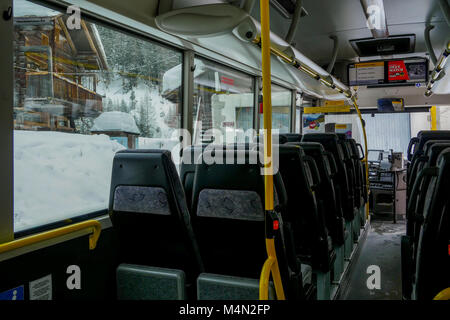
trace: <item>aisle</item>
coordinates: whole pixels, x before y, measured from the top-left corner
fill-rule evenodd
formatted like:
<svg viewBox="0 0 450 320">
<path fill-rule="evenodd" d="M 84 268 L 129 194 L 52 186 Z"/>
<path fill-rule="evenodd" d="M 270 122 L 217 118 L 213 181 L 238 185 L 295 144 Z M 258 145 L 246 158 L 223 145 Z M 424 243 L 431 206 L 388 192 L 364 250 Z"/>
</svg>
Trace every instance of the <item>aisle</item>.
<svg viewBox="0 0 450 320">
<path fill-rule="evenodd" d="M 394 224 L 390 221 L 372 221 L 370 230 L 356 260 L 352 263 L 347 277 L 347 281 L 339 295 L 339 299 L 344 300 L 381 300 L 385 299 L 394 300 L 401 300 L 401 236 L 405 234 L 405 230 L 406 226 L 404 221 L 400 221 Z M 368 272 L 370 266 L 378 266 L 380 271 L 380 288 L 369 289 L 367 283 L 370 276 L 372 285 L 376 283 L 374 279 L 375 275 L 373 270 L 377 267 L 372 267 L 372 271 Z"/>
</svg>

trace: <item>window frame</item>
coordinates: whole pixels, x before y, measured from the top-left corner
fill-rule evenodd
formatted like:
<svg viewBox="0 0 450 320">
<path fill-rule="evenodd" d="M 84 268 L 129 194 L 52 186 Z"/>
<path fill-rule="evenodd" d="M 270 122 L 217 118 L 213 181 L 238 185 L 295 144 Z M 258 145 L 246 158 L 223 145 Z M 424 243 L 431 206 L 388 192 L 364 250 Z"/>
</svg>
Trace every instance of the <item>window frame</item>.
<svg viewBox="0 0 450 320">
<path fill-rule="evenodd" d="M 258 109 L 257 108 L 258 79 L 258 77 L 243 70 L 223 63 L 214 59 L 212 59 L 203 55 L 200 55 L 194 52 L 193 54 L 192 67 L 194 67 L 196 58 L 205 60 L 231 70 L 235 72 L 240 73 L 251 78 L 252 80 L 253 103 L 252 110 L 253 114 L 252 115 L 252 129 L 256 129 L 255 117 L 256 119 Z M 193 72 L 191 72 L 191 76 L 189 81 L 192 81 L 192 89 L 189 93 L 191 98 L 188 100 L 191 100 L 189 106 L 191 107 L 188 109 L 190 120 L 190 128 L 186 127 L 185 129 L 188 129 L 190 133 L 191 139 L 193 138 L 194 119 L 193 118 L 193 94 L 195 87 L 195 80 L 193 76 Z M 188 68 L 191 70 L 193 68 Z"/>
<path fill-rule="evenodd" d="M 192 121 L 193 99 L 189 99 L 193 92 L 193 69 L 194 57 L 205 59 L 249 76 L 253 79 L 254 100 L 253 105 L 253 129 L 258 131 L 260 127 L 259 118 L 259 99 L 261 92 L 261 70 L 229 58 L 212 50 L 171 35 L 161 36 L 161 32 L 152 33 L 152 28 L 124 15 L 116 13 L 105 7 L 101 7 L 93 3 L 80 4 L 81 18 L 86 21 L 150 42 L 181 53 L 182 74 L 181 85 L 181 117 L 180 128 L 186 129 L 193 135 Z M 88 213 L 67 219 L 14 232 L 14 172 L 13 168 L 14 160 L 13 137 L 13 107 L 9 108 L 1 108 L 0 115 L 1 120 L 0 143 L 3 151 L 0 157 L 3 164 L 0 176 L 6 186 L 0 196 L 3 205 L 0 215 L 0 243 L 7 242 L 25 236 L 53 229 L 89 219 L 109 220 L 108 209 Z M 13 105 L 14 86 L 13 55 L 8 53 L 13 52 L 13 18 L 8 21 L 2 20 L 0 34 L 4 40 L 4 50 L 0 51 L 1 62 L 6 68 L 4 76 L 0 77 L 0 93 L 4 93 L 0 101 L 8 105 Z M 301 92 L 300 88 L 277 77 L 272 76 L 272 83 L 292 92 L 290 111 L 291 120 L 289 126 L 289 133 L 295 130 L 295 92 Z M 27 0 L 36 4 L 65 13 L 70 4 L 64 3 L 58 0 Z M 13 6 L 13 0 L 6 0 L 2 4 L 6 9 Z M 97 11 L 95 7 L 99 7 L 102 9 Z"/>
<path fill-rule="evenodd" d="M 289 121 L 289 128 L 288 132 L 291 133 L 293 132 L 293 128 L 295 128 L 295 123 L 293 126 L 293 119 L 294 119 L 295 122 L 295 116 L 293 117 L 293 113 L 295 114 L 295 93 L 300 91 L 297 90 L 299 89 L 293 89 L 286 86 L 276 81 L 272 81 L 271 84 L 271 88 L 274 84 L 275 85 L 291 93 L 291 99 L 289 113 L 290 118 Z M 258 119 L 258 128 L 256 128 L 256 131 L 259 132 L 259 130 L 263 129 L 263 125 L 260 120 L 259 122 L 260 116 L 259 110 L 258 107 L 258 103 L 256 106 L 256 115 Z M 262 97 L 262 90 L 260 90 L 260 93 Z"/>
<path fill-rule="evenodd" d="M 92 212 L 87 212 L 68 219 L 67 218 L 18 231 L 14 231 L 14 171 L 13 167 L 14 161 L 14 148 L 11 142 L 11 147 L 1 154 L 5 157 L 4 163 L 12 162 L 10 170 L 5 170 L 4 174 L 11 176 L 2 181 L 11 181 L 8 190 L 11 195 L 10 203 L 10 210 L 3 210 L 0 214 L 0 244 L 8 241 L 66 226 L 72 224 L 92 219 L 99 219 L 103 217 L 109 218 L 108 208 Z M 149 34 L 138 32 L 131 28 L 126 28 L 109 20 L 102 19 L 82 10 L 81 17 L 83 20 L 141 40 L 153 43 L 158 46 L 178 52 L 181 56 L 182 71 L 181 75 L 180 114 L 181 119 L 180 124 L 180 129 L 184 128 L 185 108 L 185 56 L 188 51 L 176 46 L 171 45 L 154 38 Z M 1 108 L 0 114 L 2 127 L 0 133 L 4 137 L 9 137 L 13 139 L 14 130 L 13 123 L 13 107 L 9 108 Z M 15 83 L 14 72 L 13 54 L 11 54 L 11 74 L 10 81 L 6 81 L 8 77 L 0 77 L 0 84 L 7 89 L 9 84 L 11 89 L 7 92 L 7 98 L 12 99 L 9 105 L 13 106 L 14 87 Z M 3 50 L 2 55 L 7 52 L 13 52 L 14 42 L 13 24 L 14 18 L 7 21 L 11 23 L 6 28 L 2 27 L 0 33 L 12 50 Z M 65 13 L 69 5 L 65 5 L 53 2 L 49 4 L 46 0 L 36 1 L 25 0 L 34 4 Z M 7 208 L 8 200 L 2 201 Z M 12 7 L 14 0 L 8 0 Z M 5 59 L 0 63 L 7 63 Z M 2 197 L 9 196 L 2 193 Z M 4 145 L 0 139 L 2 147 Z M 2 23 L 6 22 L 2 19 Z"/>
<path fill-rule="evenodd" d="M 13 40 L 13 18 L 8 20 L 0 19 L 0 38 L 3 39 L 3 50 L 0 50 L 0 63 L 4 66 L 2 75 L 0 78 L 0 104 L 12 107 L 0 108 L 0 144 L 2 151 L 0 154 L 0 160 L 3 165 L 0 171 L 0 176 L 2 183 L 2 192 L 0 192 L 0 202 L 3 204 L 0 212 L 0 243 L 11 241 L 14 239 L 14 231 L 13 218 L 14 212 L 13 208 L 14 204 L 14 193 L 13 195 L 14 185 L 13 169 L 14 164 L 13 141 L 13 124 L 14 84 Z M 13 0 L 7 0 L 2 2 L 1 10 L 2 12 L 13 6 Z"/>
</svg>

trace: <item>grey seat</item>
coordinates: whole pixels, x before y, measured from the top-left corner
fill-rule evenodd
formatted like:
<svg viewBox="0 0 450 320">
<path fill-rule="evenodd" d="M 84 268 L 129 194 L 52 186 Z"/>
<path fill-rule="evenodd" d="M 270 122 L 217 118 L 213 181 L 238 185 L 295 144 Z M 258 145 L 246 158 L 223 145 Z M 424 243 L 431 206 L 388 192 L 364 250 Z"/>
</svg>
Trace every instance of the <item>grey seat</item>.
<svg viewBox="0 0 450 320">
<path fill-rule="evenodd" d="M 162 281 L 168 281 L 176 276 L 178 282 L 185 278 L 185 286 L 181 290 L 187 290 L 188 297 L 192 297 L 195 292 L 195 281 L 197 277 L 203 270 L 203 264 L 192 227 L 183 189 L 169 151 L 159 150 L 125 150 L 117 153 L 114 158 L 111 182 L 109 211 L 118 248 L 118 264 L 128 264 L 167 269 L 165 273 L 159 273 L 159 277 L 155 277 L 155 269 L 127 269 L 123 272 L 118 271 L 121 276 L 133 274 L 132 277 L 142 277 L 153 272 L 153 286 Z M 169 270 L 175 270 L 185 273 L 185 277 Z M 180 298 L 178 294 L 173 299 Z"/>
</svg>

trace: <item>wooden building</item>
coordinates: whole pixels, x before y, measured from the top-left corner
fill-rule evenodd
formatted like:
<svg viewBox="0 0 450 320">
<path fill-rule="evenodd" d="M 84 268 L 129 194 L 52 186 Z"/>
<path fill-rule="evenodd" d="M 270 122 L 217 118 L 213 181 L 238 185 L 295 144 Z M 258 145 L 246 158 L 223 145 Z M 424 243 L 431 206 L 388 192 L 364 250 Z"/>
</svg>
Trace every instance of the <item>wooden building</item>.
<svg viewBox="0 0 450 320">
<path fill-rule="evenodd" d="M 81 20 L 80 29 L 70 30 L 67 25 L 68 15 L 48 12 L 36 12 L 35 15 L 14 17 L 14 54 L 15 78 L 14 121 L 15 129 L 30 130 L 50 130 L 71 132 L 75 130 L 75 120 L 85 117 L 97 117 L 102 111 L 102 96 L 96 92 L 99 73 L 107 68 L 106 57 L 96 29 L 94 25 Z"/>
</svg>

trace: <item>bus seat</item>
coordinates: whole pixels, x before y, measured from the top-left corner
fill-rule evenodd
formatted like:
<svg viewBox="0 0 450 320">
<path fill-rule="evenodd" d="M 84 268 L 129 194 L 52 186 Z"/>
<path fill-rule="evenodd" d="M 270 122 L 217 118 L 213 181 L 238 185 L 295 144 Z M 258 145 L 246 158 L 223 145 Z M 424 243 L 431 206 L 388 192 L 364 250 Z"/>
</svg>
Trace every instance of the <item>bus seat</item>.
<svg viewBox="0 0 450 320">
<path fill-rule="evenodd" d="M 365 183 L 365 171 L 363 171 L 363 167 L 362 162 L 363 157 L 359 153 L 358 147 L 355 139 L 347 139 L 350 147 L 351 153 L 352 158 L 355 166 L 356 184 L 356 189 L 355 196 L 356 206 L 359 208 L 365 204 L 364 200 L 363 191 Z"/>
<path fill-rule="evenodd" d="M 197 280 L 197 286 L 198 290 L 197 295 L 198 300 L 259 300 L 259 279 L 254 279 L 239 277 L 234 277 L 225 275 L 202 273 Z M 269 283 L 269 291 L 268 300 L 276 300 L 275 288 L 271 280 Z"/>
<path fill-rule="evenodd" d="M 427 194 L 430 188 L 430 184 L 432 180 L 432 177 L 426 174 L 421 181 L 417 181 L 419 189 L 415 196 L 416 197 L 411 197 L 410 201 L 412 208 L 409 209 L 408 223 L 411 229 L 409 234 L 412 238 L 413 242 L 413 248 L 417 248 L 417 244 L 419 239 L 420 230 L 422 226 L 424 216 L 423 215 L 427 198 Z M 441 153 L 446 149 L 450 147 L 450 143 L 445 143 L 435 142 L 437 143 L 430 144 L 427 149 L 426 157 L 428 161 L 420 171 L 421 171 L 427 168 L 432 168 L 436 167 L 438 158 Z M 414 251 L 414 255 L 417 253 Z"/>
<path fill-rule="evenodd" d="M 232 143 L 225 145 L 205 145 L 192 145 L 187 147 L 183 149 L 182 155 L 182 159 L 180 173 L 180 178 L 185 191 L 188 208 L 191 209 L 192 203 L 192 195 L 193 181 L 195 172 L 196 164 L 202 162 L 200 157 L 205 149 L 208 148 L 208 150 L 223 150 L 227 149 L 232 150 L 252 150 L 257 149 L 259 145 L 256 143 Z"/>
<path fill-rule="evenodd" d="M 334 244 L 338 246 L 344 244 L 344 238 L 345 224 L 342 212 L 342 209 L 339 205 L 334 184 L 334 177 L 332 171 L 329 157 L 334 157 L 330 154 L 328 154 L 320 143 L 306 142 L 298 143 L 303 149 L 306 155 L 311 156 L 315 161 L 320 173 L 321 179 L 320 186 L 316 194 L 323 207 L 328 230 Z"/>
<path fill-rule="evenodd" d="M 431 168 L 436 166 L 437 159 L 440 153 L 448 146 L 450 146 L 450 140 L 429 140 L 425 145 L 424 150 L 425 154 L 416 159 L 410 174 L 411 182 L 412 185 L 410 189 L 411 191 L 416 183 L 418 190 L 414 196 L 410 194 L 408 198 L 407 223 L 407 230 L 406 234 L 415 238 L 417 228 L 416 223 L 416 215 L 418 214 L 418 221 L 420 226 L 420 219 L 421 221 L 424 205 L 425 197 L 429 184 L 430 180 L 428 176 L 423 177 L 419 182 L 417 177 L 424 168 Z M 418 241 L 414 241 L 415 244 Z"/>
<path fill-rule="evenodd" d="M 181 270 L 170 269 L 139 265 L 125 264 L 120 264 L 116 271 L 117 281 L 117 296 L 119 300 L 186 300 L 185 283 L 185 273 Z"/>
<path fill-rule="evenodd" d="M 410 172 L 417 158 L 423 155 L 424 147 L 426 142 L 430 140 L 450 140 L 450 130 L 437 130 L 439 131 L 431 130 L 425 130 L 419 132 L 416 138 L 411 139 L 408 157 L 411 158 L 410 163 L 407 169 L 407 180 L 410 181 L 410 176 L 411 172 Z M 414 151 L 410 150 L 414 145 Z M 408 193 L 409 195 L 409 190 Z"/>
<path fill-rule="evenodd" d="M 352 153 L 350 144 L 345 133 L 339 133 L 335 135 L 337 135 L 344 154 L 344 162 L 346 166 L 349 183 L 350 194 L 348 200 L 351 204 L 354 209 L 352 210 L 358 209 L 357 202 L 357 198 L 360 197 L 356 195 L 357 186 L 356 171 L 354 160 Z M 355 214 L 352 216 L 355 217 Z"/>
<path fill-rule="evenodd" d="M 207 147 L 206 143 L 202 145 L 193 145 L 186 147 L 182 150 L 180 172 L 180 179 L 185 192 L 187 204 L 189 209 L 191 208 L 192 196 L 192 192 L 193 182 L 196 164 L 196 162 L 203 151 Z"/>
<path fill-rule="evenodd" d="M 259 279 L 262 267 L 267 257 L 265 242 L 264 177 L 262 173 L 262 166 L 257 162 L 251 164 L 251 159 L 257 159 L 259 155 L 256 151 L 245 150 L 244 155 L 236 150 L 228 150 L 223 153 L 223 164 L 215 163 L 210 164 L 202 163 L 197 165 L 195 172 L 193 191 L 192 219 L 196 232 L 205 267 L 205 272 L 214 274 L 255 279 Z M 274 177 L 274 201 L 277 209 L 273 212 L 280 220 L 280 231 L 275 238 L 275 242 L 280 270 L 286 297 L 290 299 L 299 299 L 309 295 L 310 287 L 303 289 L 300 261 L 296 257 L 289 243 L 293 238 L 287 227 L 289 223 L 282 220 L 277 212 L 284 209 L 286 202 L 286 194 L 278 172 Z M 224 161 L 226 158 L 242 156 L 244 161 L 235 161 L 231 164 Z"/>
<path fill-rule="evenodd" d="M 334 261 L 334 249 L 329 237 L 323 210 L 319 204 L 315 193 L 320 187 L 320 176 L 318 176 L 312 171 L 318 171 L 315 162 L 312 157 L 308 157 L 300 146 L 286 144 L 279 146 L 279 168 L 286 190 L 288 199 L 286 208 L 283 212 L 283 220 L 290 222 L 294 230 L 294 236 L 296 240 L 296 251 L 302 261 L 311 263 L 313 270 L 319 270 L 323 272 L 329 272 Z"/>
<path fill-rule="evenodd" d="M 303 135 L 302 142 L 316 142 L 321 143 L 325 150 L 331 153 L 335 160 L 337 166 L 337 170 L 335 182 L 335 188 L 337 193 L 340 197 L 340 203 L 342 206 L 342 210 L 345 220 L 352 221 L 354 217 L 353 205 L 349 201 L 348 194 L 351 196 L 350 187 L 346 166 L 344 162 L 344 155 L 340 146 L 337 135 L 333 133 L 309 133 Z"/>
<path fill-rule="evenodd" d="M 109 211 L 118 245 L 118 259 L 120 263 L 124 263 L 163 268 L 181 270 L 185 271 L 187 289 L 191 290 L 196 278 L 203 270 L 203 265 L 191 223 L 183 189 L 169 151 L 163 150 L 124 150 L 116 153 L 113 163 L 110 194 Z"/>
<path fill-rule="evenodd" d="M 450 262 L 448 248 L 450 237 L 449 210 L 450 206 L 449 198 L 450 182 L 450 148 L 447 148 L 442 151 L 437 160 L 437 166 L 439 170 L 437 177 L 432 177 L 435 181 L 435 185 L 429 206 L 425 207 L 424 214 L 424 220 L 419 239 L 416 261 L 415 292 L 414 297 L 419 300 L 430 300 L 439 292 L 450 285 L 448 271 L 450 268 Z"/>
</svg>

